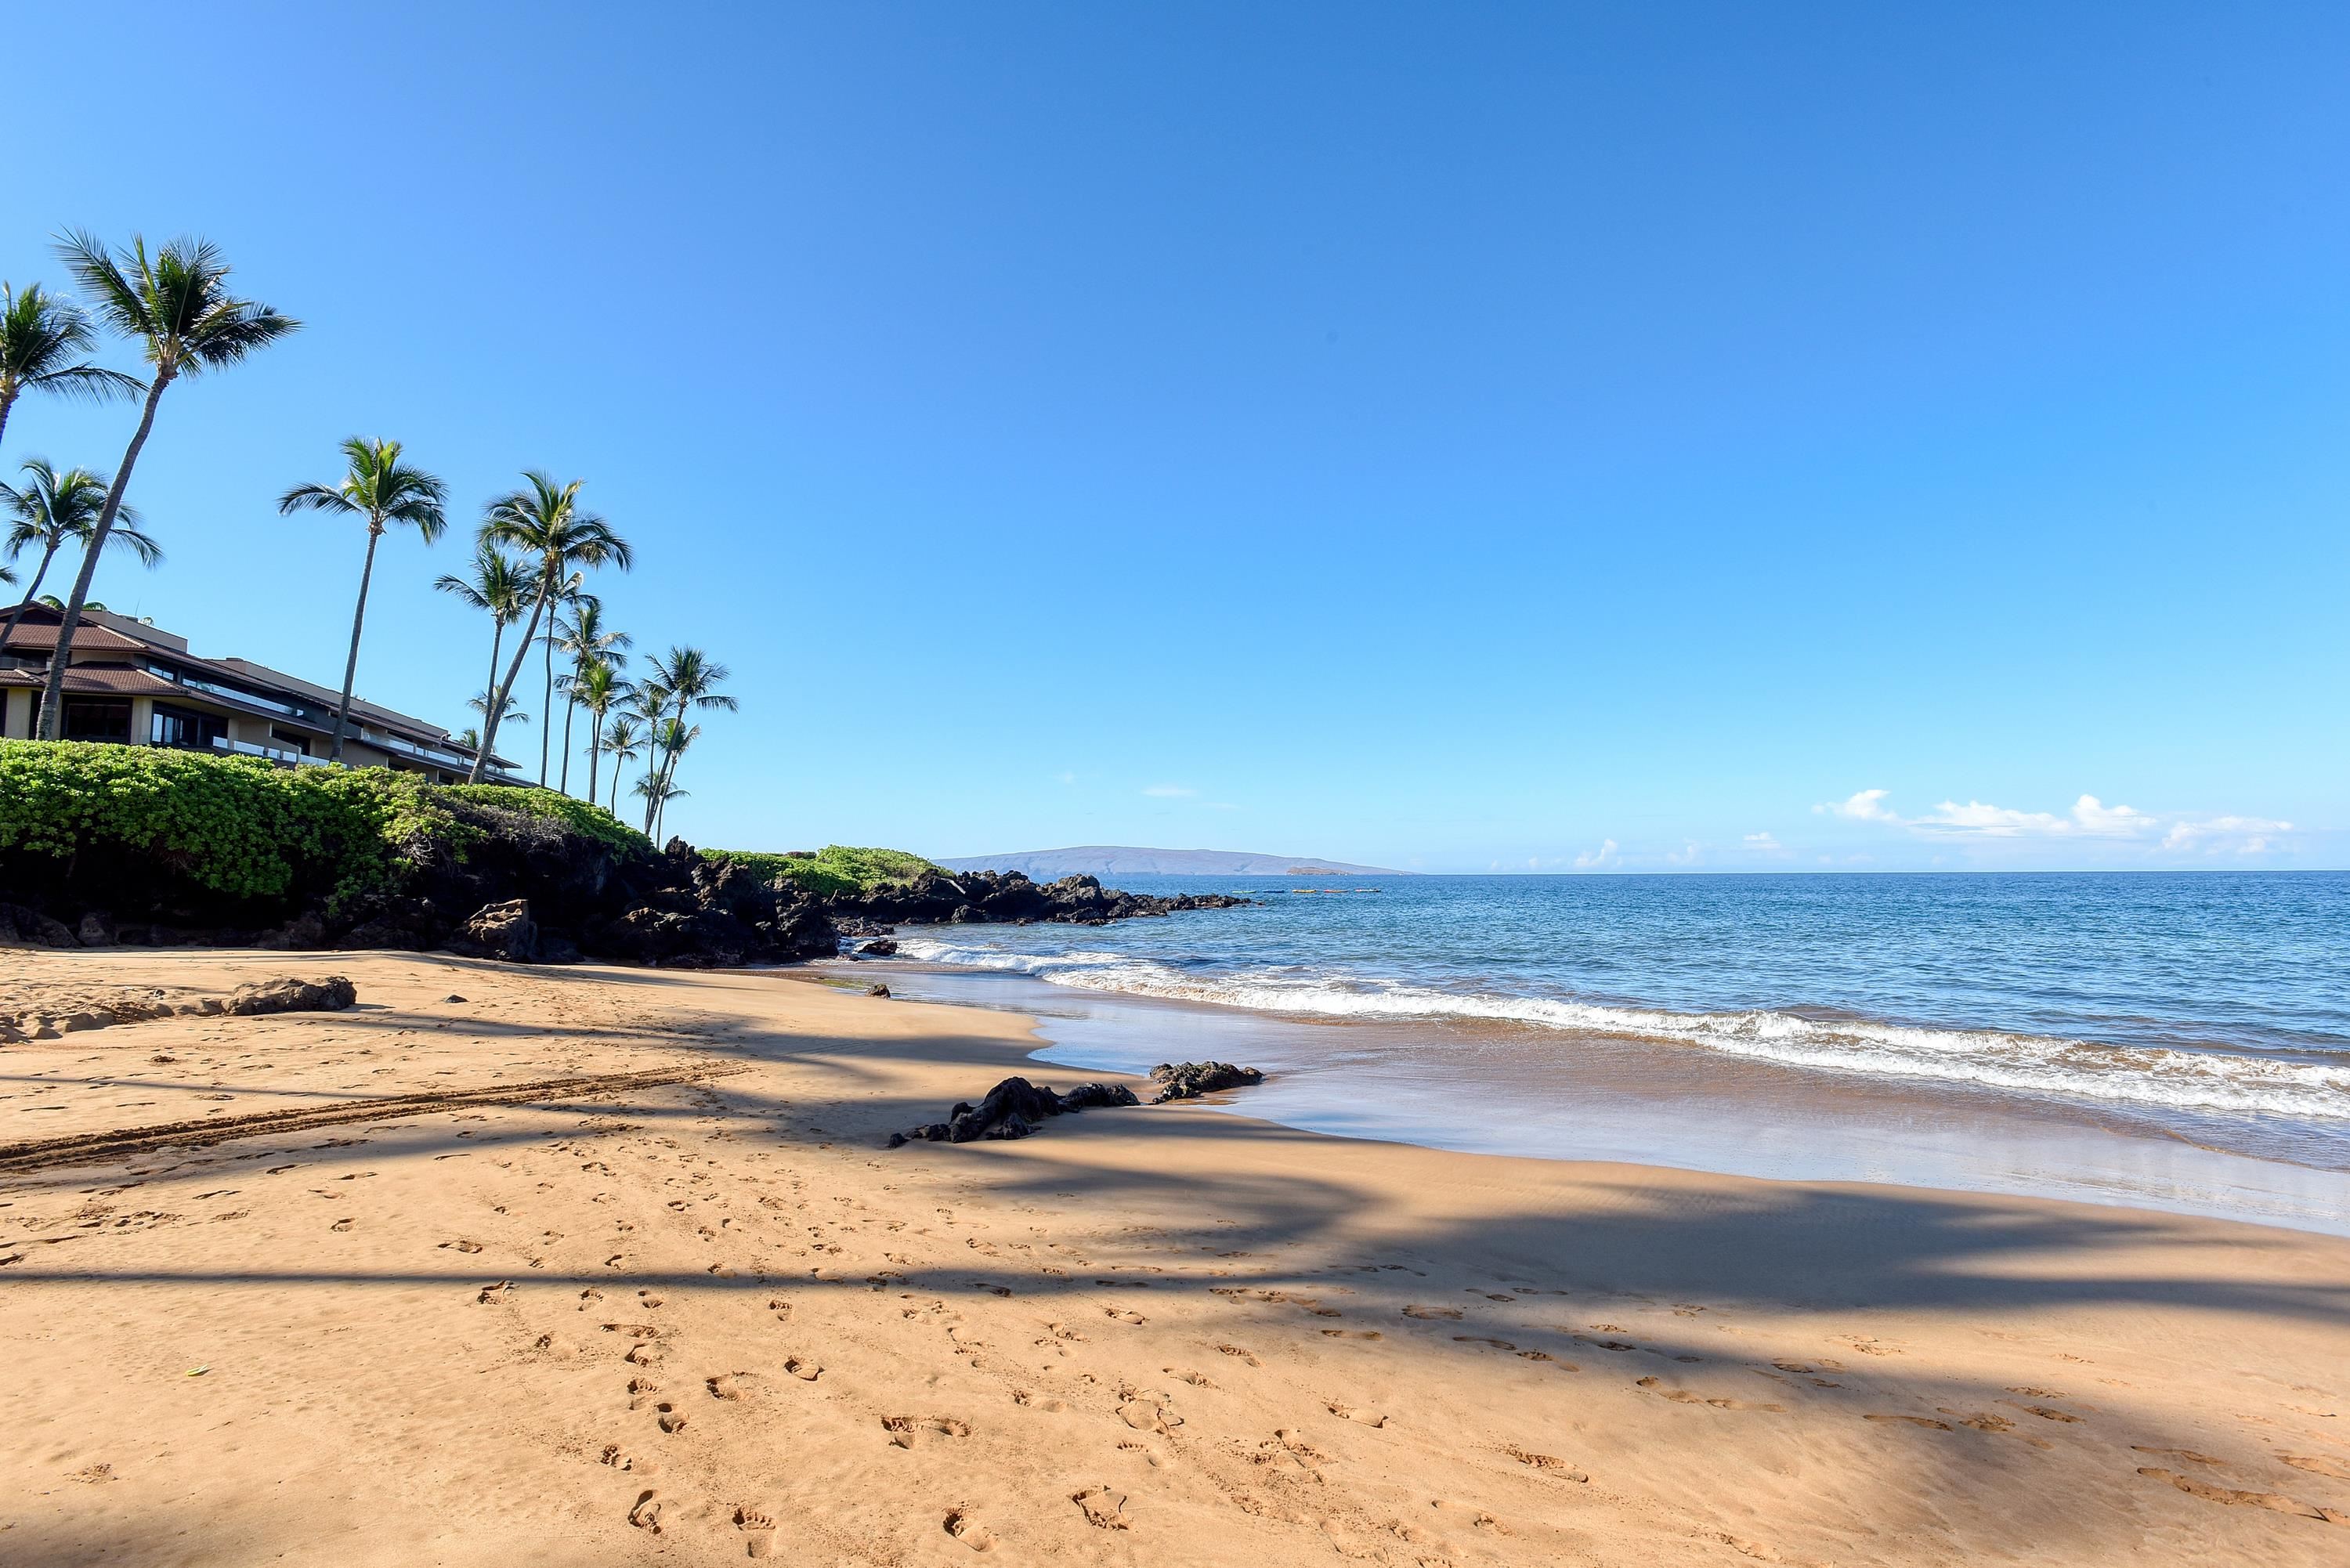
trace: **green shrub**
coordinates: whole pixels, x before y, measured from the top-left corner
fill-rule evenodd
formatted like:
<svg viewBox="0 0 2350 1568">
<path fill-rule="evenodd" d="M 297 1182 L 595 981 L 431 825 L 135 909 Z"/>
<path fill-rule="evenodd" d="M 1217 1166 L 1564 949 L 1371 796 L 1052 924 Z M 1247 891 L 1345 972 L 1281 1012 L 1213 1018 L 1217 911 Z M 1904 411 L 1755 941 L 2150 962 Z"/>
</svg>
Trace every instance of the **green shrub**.
<svg viewBox="0 0 2350 1568">
<path fill-rule="evenodd" d="M 647 836 L 625 825 L 602 807 L 544 787 L 479 784 L 431 786 L 433 795 L 558 821 L 575 832 L 595 841 L 619 855 L 653 847 Z"/>
<path fill-rule="evenodd" d="M 889 849 L 828 846 L 819 852 L 769 853 L 703 849 L 704 857 L 713 861 L 731 861 L 744 865 L 762 877 L 784 877 L 808 892 L 819 894 L 866 894 L 886 885 L 910 881 L 925 871 L 937 869 L 931 862 L 909 853 Z"/>
<path fill-rule="evenodd" d="M 259 760 L 99 743 L 0 742 L 0 849 L 68 860 L 92 850 L 149 858 L 208 890 L 234 898 L 278 898 L 302 883 L 338 899 L 386 884 L 419 841 L 453 836 L 458 826 L 421 779 L 383 770 L 331 768 L 281 769 Z"/>
</svg>

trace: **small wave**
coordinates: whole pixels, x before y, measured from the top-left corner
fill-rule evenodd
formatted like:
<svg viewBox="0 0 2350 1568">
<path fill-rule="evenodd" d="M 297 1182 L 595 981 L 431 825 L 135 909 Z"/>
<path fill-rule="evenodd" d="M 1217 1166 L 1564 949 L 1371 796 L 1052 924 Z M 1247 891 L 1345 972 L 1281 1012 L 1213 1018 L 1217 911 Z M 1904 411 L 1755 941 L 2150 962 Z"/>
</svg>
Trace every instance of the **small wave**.
<svg viewBox="0 0 2350 1568">
<path fill-rule="evenodd" d="M 1060 986 L 1333 1018 L 1474 1020 L 1689 1044 L 1783 1065 L 1933 1080 L 1983 1087 L 2195 1110 L 2350 1118 L 2350 1067 L 2279 1061 L 2231 1054 L 2117 1046 L 2050 1036 L 1846 1020 L 1823 1021 L 1770 1010 L 1691 1013 L 1532 996 L 1469 992 L 1270 970 L 1204 977 L 1116 952 L 1078 950 L 1056 955 L 1020 953 L 926 938 L 899 938 L 904 956 L 943 965 L 1025 974 Z"/>
</svg>

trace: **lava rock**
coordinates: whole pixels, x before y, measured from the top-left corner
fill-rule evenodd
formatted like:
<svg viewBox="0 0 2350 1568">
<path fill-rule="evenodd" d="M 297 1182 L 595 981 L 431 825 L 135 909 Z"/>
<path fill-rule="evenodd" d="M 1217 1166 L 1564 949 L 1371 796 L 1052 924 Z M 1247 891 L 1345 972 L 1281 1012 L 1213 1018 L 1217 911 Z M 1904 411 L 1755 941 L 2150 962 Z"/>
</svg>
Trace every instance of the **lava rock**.
<svg viewBox="0 0 2350 1568">
<path fill-rule="evenodd" d="M 528 898 L 516 898 L 483 906 L 463 924 L 452 946 L 459 942 L 491 956 L 518 962 L 530 962 L 538 960 L 539 933 Z"/>
<path fill-rule="evenodd" d="M 885 937 L 864 942 L 857 950 L 857 956 L 874 958 L 887 958 L 896 956 L 899 951 L 899 944 L 894 940 Z"/>
<path fill-rule="evenodd" d="M 867 992 L 868 996 L 886 999 L 891 997 L 891 992 L 886 984 L 877 983 L 868 987 Z"/>
<path fill-rule="evenodd" d="M 891 1134 L 887 1146 L 895 1148 L 914 1141 L 964 1143 L 980 1139 L 1013 1139 L 1033 1135 L 1045 1119 L 1094 1107 L 1139 1105 L 1140 1101 L 1132 1089 L 1098 1081 L 1081 1085 L 1064 1095 L 1015 1075 L 999 1082 L 977 1106 L 960 1101 L 950 1112 L 948 1120 Z"/>
<path fill-rule="evenodd" d="M 356 1000 L 356 987 L 347 977 L 330 976 L 315 982 L 290 978 L 241 986 L 231 994 L 224 1009 L 226 1013 L 247 1016 L 306 1011 L 340 1011 L 350 1007 Z"/>
<path fill-rule="evenodd" d="M 1066 1114 L 1090 1108 L 1139 1106 L 1141 1102 L 1130 1087 L 1097 1081 L 1082 1085 L 1058 1096 L 1059 1109 Z"/>
<path fill-rule="evenodd" d="M 1153 1104 L 1197 1097 L 1205 1093 L 1261 1084 L 1264 1076 L 1261 1070 L 1214 1061 L 1201 1063 L 1161 1064 L 1150 1069 L 1149 1077 L 1161 1085 Z"/>
</svg>

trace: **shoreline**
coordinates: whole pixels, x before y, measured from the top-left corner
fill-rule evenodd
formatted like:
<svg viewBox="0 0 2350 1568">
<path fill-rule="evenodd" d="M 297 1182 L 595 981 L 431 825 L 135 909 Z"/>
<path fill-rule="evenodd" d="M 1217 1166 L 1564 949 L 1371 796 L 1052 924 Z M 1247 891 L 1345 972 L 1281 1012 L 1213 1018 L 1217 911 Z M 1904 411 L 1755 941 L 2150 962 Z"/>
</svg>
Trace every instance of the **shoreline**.
<svg viewBox="0 0 2350 1568">
<path fill-rule="evenodd" d="M 2350 1236 L 2350 1171 L 2249 1155 L 2104 1105 L 2030 1099 L 1949 1085 L 1880 1079 L 1729 1058 L 1602 1035 L 1436 1020 L 1405 1022 L 1291 1015 L 1260 1008 L 1060 985 L 1021 973 L 902 960 L 846 960 L 810 966 L 816 973 L 884 978 L 905 997 L 993 1009 L 1035 1019 L 1044 1042 L 1036 1057 L 1058 1066 L 1139 1073 L 1170 1054 L 1217 1055 L 1274 1068 L 1276 1079 L 1243 1098 L 1251 1114 L 1305 1130 L 1472 1153 L 1648 1166 L 1771 1180 L 1852 1180 L 1931 1190 L 2038 1196 Z"/>
<path fill-rule="evenodd" d="M 1089 1563 L 1463 1562 L 1928 1563 L 1947 1561 L 2324 1563 L 2350 1539 L 2350 1243 L 2309 1232 L 2050 1200 L 1467 1154 L 1305 1133 L 1248 1115 L 1249 1099 L 1064 1116 L 1019 1143 L 879 1148 L 881 1137 L 1034 1065 L 1041 1038 L 1015 1013 L 870 998 L 785 973 L 516 968 L 433 954 L 28 954 L 16 985 L 224 990 L 237 980 L 348 972 L 361 999 L 350 1013 L 156 1020 L 9 1046 L 0 1124 L 52 1135 L 596 1075 L 681 1072 L 692 1079 L 546 1104 L 482 1105 L 0 1177 L 0 1326 L 24 1352 L 0 1447 L 0 1559 L 206 1563 L 702 1561 L 947 1563 L 979 1549 Z"/>
</svg>

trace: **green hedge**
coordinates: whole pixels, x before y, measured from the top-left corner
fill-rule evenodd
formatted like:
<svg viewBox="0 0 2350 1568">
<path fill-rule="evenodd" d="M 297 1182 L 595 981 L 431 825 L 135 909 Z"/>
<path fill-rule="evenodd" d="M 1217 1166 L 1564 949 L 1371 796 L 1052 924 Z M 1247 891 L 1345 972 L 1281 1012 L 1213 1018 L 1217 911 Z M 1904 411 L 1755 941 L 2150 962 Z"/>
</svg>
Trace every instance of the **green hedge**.
<svg viewBox="0 0 2350 1568">
<path fill-rule="evenodd" d="M 710 860 L 743 863 L 763 877 L 785 877 L 807 891 L 819 894 L 865 894 L 885 885 L 910 881 L 925 871 L 937 869 L 931 862 L 909 853 L 890 849 L 829 846 L 817 852 L 771 853 L 705 849 L 702 853 Z"/>
<path fill-rule="evenodd" d="M 648 840 L 598 807 L 545 789 L 500 786 L 437 786 L 411 774 L 335 766 L 285 769 L 257 759 L 100 743 L 0 741 L 0 850 L 68 860 L 89 850 L 151 857 L 205 889 L 234 898 L 276 898 L 300 887 L 339 899 L 392 884 L 420 848 L 435 844 L 462 858 L 484 831 L 452 814 L 451 802 L 554 819 L 617 850 L 647 847 Z"/>
</svg>

